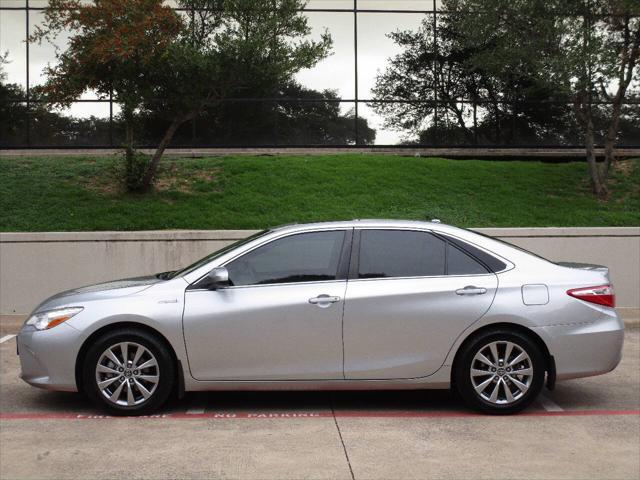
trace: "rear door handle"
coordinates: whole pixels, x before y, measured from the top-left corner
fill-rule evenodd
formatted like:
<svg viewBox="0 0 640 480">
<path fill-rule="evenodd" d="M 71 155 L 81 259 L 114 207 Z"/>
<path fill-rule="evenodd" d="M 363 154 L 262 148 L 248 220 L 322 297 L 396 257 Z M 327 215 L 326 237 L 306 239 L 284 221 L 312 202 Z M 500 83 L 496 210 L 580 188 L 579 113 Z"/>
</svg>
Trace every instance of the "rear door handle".
<svg viewBox="0 0 640 480">
<path fill-rule="evenodd" d="M 479 295 L 484 294 L 488 291 L 484 288 L 472 286 L 467 286 L 463 288 L 457 290 L 454 292 L 458 295 Z"/>
<path fill-rule="evenodd" d="M 320 307 L 327 307 L 331 305 L 329 304 L 340 302 L 340 296 L 331 296 L 324 294 L 310 299 L 308 301 L 310 304 L 317 305 Z"/>
</svg>

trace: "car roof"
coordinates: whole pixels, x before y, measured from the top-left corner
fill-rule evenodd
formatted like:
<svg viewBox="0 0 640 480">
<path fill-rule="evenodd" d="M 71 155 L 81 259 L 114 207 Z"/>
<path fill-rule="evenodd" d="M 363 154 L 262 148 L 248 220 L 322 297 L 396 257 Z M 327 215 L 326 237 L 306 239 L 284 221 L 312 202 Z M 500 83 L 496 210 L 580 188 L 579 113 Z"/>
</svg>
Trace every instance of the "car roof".
<svg viewBox="0 0 640 480">
<path fill-rule="evenodd" d="M 437 220 L 431 222 L 416 220 L 369 219 L 357 219 L 353 220 L 347 220 L 330 222 L 296 223 L 274 227 L 269 229 L 270 232 L 275 233 L 301 232 L 309 230 L 340 228 L 399 228 L 406 229 L 414 228 L 422 230 L 433 230 L 438 232 L 456 234 L 463 236 L 474 235 L 471 231 L 445 224 Z"/>
<path fill-rule="evenodd" d="M 304 223 L 296 223 L 277 226 L 270 229 L 275 232 L 307 230 L 321 228 L 321 229 L 332 228 L 355 228 L 362 227 L 366 228 L 377 227 L 419 228 L 423 229 L 427 228 L 436 230 L 449 228 L 458 230 L 457 228 L 441 223 L 437 220 L 431 221 L 404 220 L 388 219 L 355 219 L 346 221 L 335 221 Z"/>
</svg>

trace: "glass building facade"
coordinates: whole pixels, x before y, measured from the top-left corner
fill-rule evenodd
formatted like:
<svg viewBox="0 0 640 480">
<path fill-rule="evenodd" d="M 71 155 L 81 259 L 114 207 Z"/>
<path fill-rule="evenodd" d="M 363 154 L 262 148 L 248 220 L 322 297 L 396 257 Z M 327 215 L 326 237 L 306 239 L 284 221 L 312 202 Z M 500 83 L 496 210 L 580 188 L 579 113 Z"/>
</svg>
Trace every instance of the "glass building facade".
<svg viewBox="0 0 640 480">
<path fill-rule="evenodd" d="M 173 147 L 372 146 L 471 147 L 580 147 L 584 144 L 580 130 L 572 121 L 570 100 L 555 99 L 519 105 L 503 104 L 501 120 L 487 122 L 491 107 L 478 98 L 458 97 L 452 100 L 440 98 L 437 91 L 425 98 L 413 95 L 406 98 L 385 98 L 375 94 L 376 80 L 387 69 L 391 59 L 403 51 L 388 34 L 398 31 L 416 31 L 425 24 L 433 25 L 437 45 L 438 26 L 446 15 L 440 0 L 310 0 L 302 13 L 308 17 L 314 39 L 326 29 L 333 38 L 332 54 L 312 68 L 298 73 L 295 77 L 298 88 L 276 97 L 262 98 L 231 98 L 225 101 L 223 119 L 217 123 L 208 118 L 197 118 L 181 128 L 172 142 Z M 55 62 L 55 47 L 63 48 L 69 37 L 60 34 L 54 45 L 29 43 L 25 40 L 42 21 L 47 0 L 0 0 L 0 53 L 7 53 L 0 95 L 1 111 L 0 148 L 40 148 L 63 147 L 91 148 L 120 147 L 124 135 L 117 103 L 88 91 L 67 109 L 51 110 L 35 98 L 31 90 L 45 81 L 44 70 L 47 64 Z M 635 82 L 624 106 L 619 145 L 640 147 L 640 89 Z M 404 112 L 423 111 L 421 124 L 409 130 L 394 122 L 382 106 L 390 104 L 405 108 Z M 544 118 L 547 112 L 566 109 L 568 119 L 562 126 L 521 128 L 524 117 Z M 162 134 L 161 129 L 143 128 L 138 138 L 140 146 L 153 146 Z M 609 103 L 605 100 L 594 103 L 594 108 L 602 111 L 602 125 L 596 125 L 597 143 L 601 144 Z M 166 1 L 186 16 L 176 2 Z"/>
</svg>

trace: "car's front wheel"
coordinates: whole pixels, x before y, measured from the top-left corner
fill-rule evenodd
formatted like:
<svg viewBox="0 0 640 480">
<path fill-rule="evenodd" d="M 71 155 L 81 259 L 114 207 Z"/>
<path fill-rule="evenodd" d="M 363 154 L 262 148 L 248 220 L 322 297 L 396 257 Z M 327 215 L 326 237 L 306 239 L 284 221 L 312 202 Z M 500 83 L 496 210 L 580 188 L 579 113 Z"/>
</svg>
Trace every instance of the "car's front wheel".
<svg viewBox="0 0 640 480">
<path fill-rule="evenodd" d="M 89 349 L 85 359 L 83 376 L 85 391 L 95 402 L 106 408 L 112 413 L 122 415 L 138 415 L 151 413 L 165 403 L 172 389 L 175 376 L 175 367 L 170 353 L 165 345 L 156 337 L 142 330 L 128 329 L 108 332 L 97 340 Z"/>
<path fill-rule="evenodd" d="M 545 375 L 545 358 L 539 347 L 527 336 L 517 331 L 489 331 L 477 336 L 462 349 L 460 360 L 456 364 L 455 383 L 460 394 L 469 405 L 486 413 L 499 414 L 515 413 L 524 409 L 537 397 L 543 387 Z"/>
</svg>

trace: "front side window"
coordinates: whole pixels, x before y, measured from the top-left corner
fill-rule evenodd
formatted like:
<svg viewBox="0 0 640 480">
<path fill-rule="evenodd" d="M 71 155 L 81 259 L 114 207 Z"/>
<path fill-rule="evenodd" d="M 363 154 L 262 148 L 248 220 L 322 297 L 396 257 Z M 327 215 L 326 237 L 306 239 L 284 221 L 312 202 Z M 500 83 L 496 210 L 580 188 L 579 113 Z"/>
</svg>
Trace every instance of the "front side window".
<svg viewBox="0 0 640 480">
<path fill-rule="evenodd" d="M 361 230 L 358 278 L 378 278 L 401 277 L 430 276 L 439 276 L 445 274 L 445 253 L 446 243 L 432 234 L 424 232 L 395 230 Z"/>
<path fill-rule="evenodd" d="M 328 231 L 297 234 L 274 240 L 232 261 L 226 265 L 231 285 L 239 286 L 334 280 L 337 279 L 341 253 L 345 237 L 345 231 Z"/>
<path fill-rule="evenodd" d="M 173 272 L 166 272 L 169 274 L 163 279 L 173 278 L 186 275 L 192 272 L 232 250 L 248 243 L 271 232 L 268 230 L 264 230 L 255 234 L 226 246 L 199 260 L 193 264 L 183 269 Z"/>
</svg>

